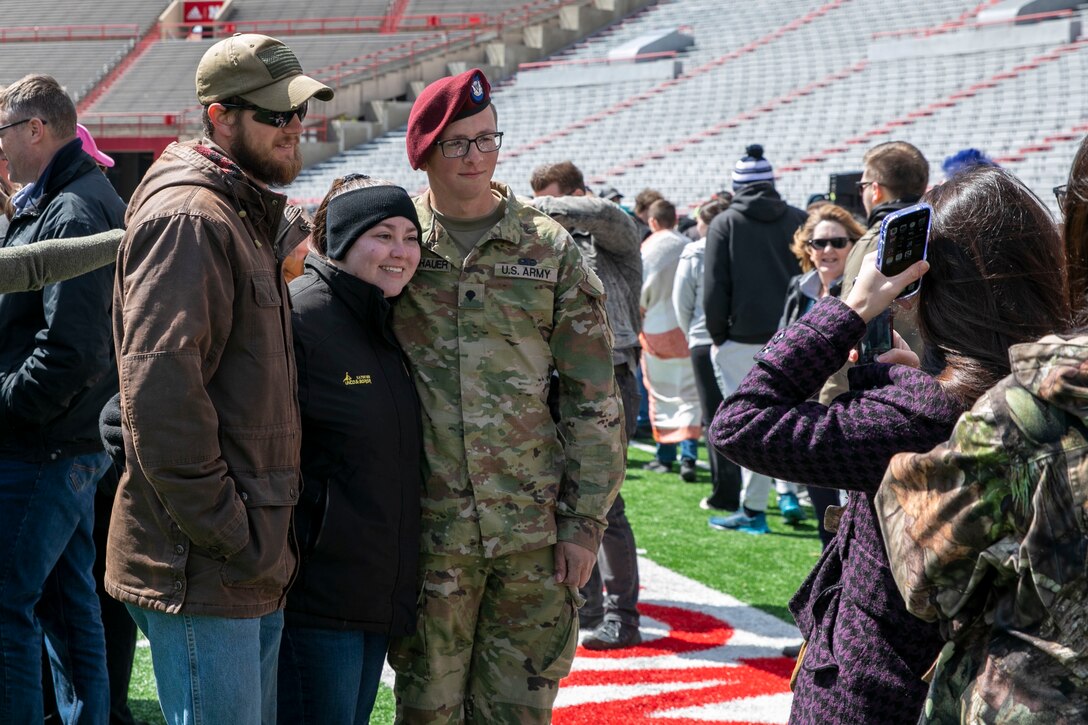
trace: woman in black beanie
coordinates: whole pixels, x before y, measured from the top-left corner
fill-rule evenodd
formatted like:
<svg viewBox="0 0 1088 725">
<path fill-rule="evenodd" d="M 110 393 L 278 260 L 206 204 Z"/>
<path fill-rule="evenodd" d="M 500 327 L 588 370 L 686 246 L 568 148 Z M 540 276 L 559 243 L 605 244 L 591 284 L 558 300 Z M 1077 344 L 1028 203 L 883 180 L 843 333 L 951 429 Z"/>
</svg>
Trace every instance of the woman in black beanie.
<svg viewBox="0 0 1088 725">
<path fill-rule="evenodd" d="M 389 327 L 391 305 L 414 273 L 420 259 L 420 231 L 414 205 L 404 188 L 355 174 L 335 181 L 319 208 L 304 273 L 290 283 L 302 434 L 301 468 L 305 486 L 294 516 L 301 561 L 296 580 L 288 593 L 278 675 L 278 718 L 280 723 L 368 723 L 390 637 L 410 634 L 416 619 L 416 572 L 419 546 L 421 422 L 419 402 L 402 353 Z"/>
</svg>

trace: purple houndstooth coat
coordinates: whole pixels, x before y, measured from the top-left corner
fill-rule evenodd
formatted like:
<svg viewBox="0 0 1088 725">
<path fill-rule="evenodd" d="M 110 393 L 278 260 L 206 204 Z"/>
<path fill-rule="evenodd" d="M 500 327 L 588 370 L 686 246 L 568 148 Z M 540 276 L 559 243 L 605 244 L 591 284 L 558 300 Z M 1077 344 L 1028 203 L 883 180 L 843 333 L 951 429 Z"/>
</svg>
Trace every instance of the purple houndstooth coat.
<svg viewBox="0 0 1088 725">
<path fill-rule="evenodd" d="M 756 356 L 757 362 L 734 395 L 722 403 L 711 426 L 708 440 L 724 454 L 746 468 L 785 480 L 850 491 L 836 536 L 789 605 L 808 646 L 796 684 L 790 722 L 824 725 L 831 723 L 917 723 L 928 687 L 922 679 L 943 646 L 936 625 L 925 623 L 908 613 L 892 577 L 872 501 L 894 452 L 927 451 L 947 438 L 963 408 L 928 374 L 906 366 L 878 364 L 859 366 L 849 370 L 850 389 L 826 406 L 809 400 L 844 362 L 865 331 L 865 322 L 843 302 L 827 296 L 796 322 L 778 333 Z"/>
</svg>

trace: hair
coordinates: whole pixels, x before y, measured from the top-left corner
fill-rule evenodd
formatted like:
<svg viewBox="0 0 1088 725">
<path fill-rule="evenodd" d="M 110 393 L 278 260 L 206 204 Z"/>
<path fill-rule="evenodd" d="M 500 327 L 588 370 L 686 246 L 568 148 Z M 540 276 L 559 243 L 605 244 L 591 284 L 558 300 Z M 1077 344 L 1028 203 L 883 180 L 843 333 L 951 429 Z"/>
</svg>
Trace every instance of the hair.
<svg viewBox="0 0 1088 725">
<path fill-rule="evenodd" d="M 570 160 L 560 162 L 539 166 L 531 174 L 530 185 L 534 192 L 538 192 L 552 184 L 557 184 L 562 195 L 569 195 L 578 190 L 586 188 L 583 174 Z"/>
<path fill-rule="evenodd" d="M 815 228 L 820 222 L 826 221 L 835 222 L 843 226 L 851 243 L 857 242 L 865 232 L 865 228 L 844 208 L 830 202 L 824 202 L 810 210 L 808 216 L 803 224 L 795 230 L 792 243 L 790 248 L 799 261 L 803 272 L 807 272 L 815 268 L 809 253 L 808 241 L 812 238 Z"/>
<path fill-rule="evenodd" d="M 645 213 L 654 202 L 664 198 L 662 194 L 655 189 L 645 188 L 636 195 L 635 200 L 635 204 L 633 210 L 635 214 L 639 216 Z"/>
<path fill-rule="evenodd" d="M 665 229 L 669 229 L 675 227 L 677 223 L 677 214 L 675 206 L 670 202 L 664 199 L 659 199 L 651 204 L 648 209 L 648 218 L 655 220 L 659 226 Z"/>
<path fill-rule="evenodd" d="M 64 139 L 75 136 L 77 116 L 75 106 L 72 100 L 53 76 L 41 74 L 30 74 L 16 81 L 0 92 L 0 109 L 5 111 L 16 120 L 23 118 L 38 118 L 45 122 L 57 139 Z"/>
<path fill-rule="evenodd" d="M 1075 322 L 1080 328 L 1088 324 L 1088 230 L 1088 135 L 1079 145 L 1069 172 L 1065 199 L 1061 211 L 1064 218 L 1064 240 L 1070 307 L 1076 314 Z"/>
<path fill-rule="evenodd" d="M 911 144 L 903 141 L 893 141 L 880 144 L 869 149 L 863 157 L 863 164 L 878 183 L 887 190 L 892 199 L 917 199 L 925 192 L 928 185 L 929 165 L 921 151 Z"/>
<path fill-rule="evenodd" d="M 939 373 L 938 378 L 947 392 L 969 407 L 984 392 L 1010 373 L 1008 350 L 1011 345 L 1033 340 L 1069 326 L 1072 318 L 1068 297 L 1062 237 L 1043 203 L 1015 176 L 999 167 L 979 166 L 963 171 L 928 192 L 925 198 L 934 208 L 927 260 L 931 268 L 924 278 L 918 302 L 919 331 L 924 344 L 923 369 Z"/>
<path fill-rule="evenodd" d="M 310 240 L 311 249 L 323 257 L 327 257 L 328 244 L 327 239 L 327 220 L 328 206 L 331 201 L 341 195 L 361 188 L 380 186 L 397 186 L 394 182 L 383 179 L 370 177 L 362 174 L 349 174 L 345 176 L 336 178 L 315 212 L 314 217 L 313 229 Z"/>
<path fill-rule="evenodd" d="M 697 217 L 704 224 L 709 225 L 714 218 L 729 207 L 730 203 L 720 199 L 714 199 L 698 207 Z"/>
</svg>

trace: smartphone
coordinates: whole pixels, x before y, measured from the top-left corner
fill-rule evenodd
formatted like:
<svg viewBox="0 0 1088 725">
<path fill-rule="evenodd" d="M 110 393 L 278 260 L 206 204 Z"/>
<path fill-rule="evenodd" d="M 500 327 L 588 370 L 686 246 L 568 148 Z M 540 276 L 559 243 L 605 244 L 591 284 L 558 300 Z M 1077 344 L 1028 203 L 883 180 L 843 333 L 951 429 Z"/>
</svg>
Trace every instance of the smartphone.
<svg viewBox="0 0 1088 725">
<path fill-rule="evenodd" d="M 932 213 L 932 207 L 924 202 L 890 213 L 882 222 L 880 232 L 877 259 L 877 268 L 887 277 L 895 276 L 920 260 L 926 259 Z M 921 284 L 920 278 L 906 287 L 897 297 L 902 298 L 911 297 L 919 291 Z"/>
<path fill-rule="evenodd" d="M 893 315 L 892 308 L 887 308 L 868 323 L 865 334 L 857 346 L 858 356 L 857 365 L 866 364 L 874 362 L 876 357 L 893 348 Z"/>
</svg>

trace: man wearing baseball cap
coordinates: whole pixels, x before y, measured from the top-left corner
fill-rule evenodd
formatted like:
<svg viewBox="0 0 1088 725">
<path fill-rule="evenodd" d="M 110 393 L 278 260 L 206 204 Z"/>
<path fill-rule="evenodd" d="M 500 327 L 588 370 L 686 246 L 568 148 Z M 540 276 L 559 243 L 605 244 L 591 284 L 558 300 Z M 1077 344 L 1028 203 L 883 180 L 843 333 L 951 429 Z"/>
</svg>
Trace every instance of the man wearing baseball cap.
<svg viewBox="0 0 1088 725">
<path fill-rule="evenodd" d="M 491 181 L 502 139 L 485 74 L 475 69 L 431 83 L 420 95 L 411 111 L 406 139 L 410 165 L 427 173 L 430 189 L 415 200 L 422 231 L 420 265 L 394 310 L 394 330 L 411 363 L 423 408 L 425 461 L 420 571 L 422 596 L 416 633 L 393 643 L 388 659 L 396 672 L 397 721 L 408 723 L 548 723 L 560 679 L 568 673 L 577 644 L 579 592 L 593 569 L 608 511 L 623 478 L 621 410 L 613 379 L 611 336 L 603 305 L 603 288 L 566 231 L 550 218 L 518 200 L 506 185 Z M 549 410 L 549 392 L 556 402 L 556 419 Z"/>
<path fill-rule="evenodd" d="M 150 642 L 160 702 L 167 722 L 216 722 L 246 725 L 275 722 L 276 669 L 285 592 L 296 568 L 296 546 L 290 538 L 291 513 L 299 495 L 300 424 L 287 292 L 279 271 L 281 261 L 307 231 L 285 218 L 286 198 L 269 187 L 290 183 L 302 168 L 298 142 L 309 102 L 331 99 L 334 91 L 304 74 L 292 50 L 276 39 L 253 34 L 232 36 L 208 48 L 196 71 L 197 98 L 203 106 L 204 139 L 170 145 L 151 167 L 130 202 L 118 262 L 113 301 L 114 339 L 119 371 L 125 469 L 118 488 L 108 542 L 105 588 L 125 605 Z"/>
</svg>

